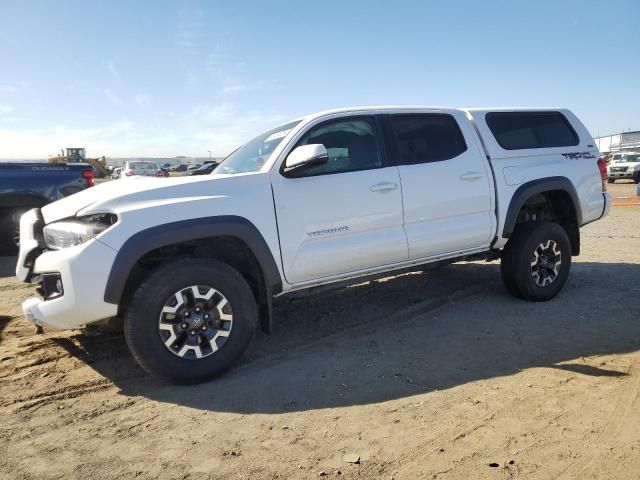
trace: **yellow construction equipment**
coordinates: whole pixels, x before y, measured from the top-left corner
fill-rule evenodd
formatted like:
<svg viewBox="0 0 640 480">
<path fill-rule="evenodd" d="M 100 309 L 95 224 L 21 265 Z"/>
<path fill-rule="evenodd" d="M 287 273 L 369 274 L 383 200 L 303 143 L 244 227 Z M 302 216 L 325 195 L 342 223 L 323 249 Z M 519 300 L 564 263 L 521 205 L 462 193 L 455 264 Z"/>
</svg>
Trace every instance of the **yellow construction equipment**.
<svg viewBox="0 0 640 480">
<path fill-rule="evenodd" d="M 93 167 L 96 177 L 101 178 L 111 175 L 111 173 L 107 168 L 106 161 L 106 157 L 104 156 L 97 158 L 87 158 L 85 148 L 66 148 L 66 156 L 63 149 L 59 155 L 53 156 L 48 159 L 49 163 L 88 163 Z"/>
</svg>

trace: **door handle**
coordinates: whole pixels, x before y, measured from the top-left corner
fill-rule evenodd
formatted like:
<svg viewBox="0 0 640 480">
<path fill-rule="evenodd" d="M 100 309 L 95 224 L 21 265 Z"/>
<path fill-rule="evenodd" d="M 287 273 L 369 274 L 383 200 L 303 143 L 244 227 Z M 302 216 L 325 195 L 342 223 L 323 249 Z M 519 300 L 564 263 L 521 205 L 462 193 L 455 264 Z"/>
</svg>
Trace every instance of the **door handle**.
<svg viewBox="0 0 640 480">
<path fill-rule="evenodd" d="M 483 178 L 483 177 L 482 173 L 478 172 L 467 172 L 463 174 L 459 176 L 459 178 L 464 181 L 475 181 L 480 179 Z"/>
<path fill-rule="evenodd" d="M 386 192 L 390 191 L 395 190 L 399 187 L 396 183 L 382 182 L 369 187 L 369 190 L 373 192 Z"/>
</svg>

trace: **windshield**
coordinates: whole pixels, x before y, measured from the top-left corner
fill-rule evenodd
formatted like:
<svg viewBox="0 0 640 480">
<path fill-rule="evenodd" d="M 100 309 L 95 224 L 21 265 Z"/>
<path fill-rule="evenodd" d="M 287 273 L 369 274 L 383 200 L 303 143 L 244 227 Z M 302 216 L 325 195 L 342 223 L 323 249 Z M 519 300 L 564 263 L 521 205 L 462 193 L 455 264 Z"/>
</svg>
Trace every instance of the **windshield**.
<svg viewBox="0 0 640 480">
<path fill-rule="evenodd" d="M 254 172 L 258 172 L 276 148 L 286 136 L 301 121 L 294 121 L 276 128 L 260 135 L 236 150 L 227 157 L 212 173 L 215 174 L 233 174 Z"/>
<path fill-rule="evenodd" d="M 620 159 L 616 161 L 616 163 L 631 162 L 640 162 L 640 154 L 636 154 L 630 155 L 632 154 L 626 154 L 628 155 L 623 155 Z"/>
</svg>

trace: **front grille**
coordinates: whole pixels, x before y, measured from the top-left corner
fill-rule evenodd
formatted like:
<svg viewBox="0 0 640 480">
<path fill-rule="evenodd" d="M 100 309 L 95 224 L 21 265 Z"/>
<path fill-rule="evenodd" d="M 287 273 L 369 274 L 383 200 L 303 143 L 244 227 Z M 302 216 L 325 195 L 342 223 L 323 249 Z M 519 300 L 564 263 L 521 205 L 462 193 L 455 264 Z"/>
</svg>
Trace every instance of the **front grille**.
<svg viewBox="0 0 640 480">
<path fill-rule="evenodd" d="M 615 172 L 626 172 L 628 168 L 629 167 L 612 167 L 611 170 Z"/>
</svg>

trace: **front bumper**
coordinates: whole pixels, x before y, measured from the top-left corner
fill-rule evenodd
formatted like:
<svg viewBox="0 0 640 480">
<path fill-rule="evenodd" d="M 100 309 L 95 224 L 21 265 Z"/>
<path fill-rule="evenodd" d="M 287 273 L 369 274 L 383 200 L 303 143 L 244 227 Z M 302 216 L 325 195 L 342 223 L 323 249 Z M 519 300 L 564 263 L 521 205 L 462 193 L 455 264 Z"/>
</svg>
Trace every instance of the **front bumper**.
<svg viewBox="0 0 640 480">
<path fill-rule="evenodd" d="M 633 177 L 636 172 L 632 170 L 630 171 L 628 170 L 624 172 L 619 172 L 611 171 L 607 173 L 608 178 L 621 179 L 629 178 L 628 179 L 634 178 Z"/>
<path fill-rule="evenodd" d="M 41 245 L 22 241 L 23 236 L 29 239 L 29 234 L 23 231 L 23 226 L 30 231 L 38 232 L 38 227 L 33 223 L 28 223 L 37 219 L 37 214 L 21 219 L 21 247 L 16 273 L 21 280 L 28 282 L 52 274 L 59 275 L 63 289 L 63 294 L 47 298 L 35 297 L 27 299 L 22 305 L 23 314 L 30 322 L 60 330 L 77 328 L 87 324 L 115 316 L 117 312 L 117 305 L 106 303 L 103 298 L 108 277 L 116 252 L 111 248 L 95 239 L 80 245 L 59 250 L 45 250 L 41 253 Z"/>
</svg>

